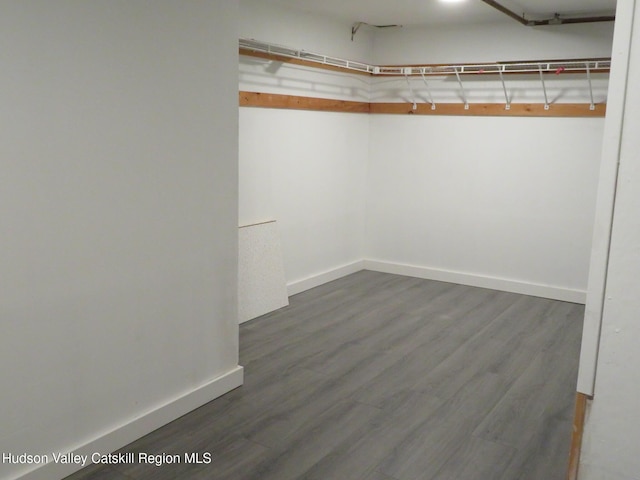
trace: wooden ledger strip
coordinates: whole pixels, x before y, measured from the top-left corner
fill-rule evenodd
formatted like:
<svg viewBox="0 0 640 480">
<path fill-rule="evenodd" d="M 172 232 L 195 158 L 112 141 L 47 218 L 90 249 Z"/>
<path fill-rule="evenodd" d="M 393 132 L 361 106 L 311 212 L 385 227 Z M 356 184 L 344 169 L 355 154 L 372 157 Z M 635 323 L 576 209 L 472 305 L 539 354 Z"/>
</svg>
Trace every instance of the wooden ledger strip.
<svg viewBox="0 0 640 480">
<path fill-rule="evenodd" d="M 245 107 L 309 110 L 352 113 L 437 115 L 460 116 L 518 116 L 547 117 L 604 117 L 606 112 L 606 104 L 597 104 L 593 111 L 588 104 L 554 104 L 545 109 L 543 104 L 511 104 L 510 109 L 506 109 L 504 104 L 492 103 L 470 103 L 469 108 L 465 109 L 462 103 L 437 104 L 435 110 L 428 104 L 417 104 L 415 111 L 411 103 L 372 103 L 287 95 L 240 91 L 239 96 L 239 105 Z"/>
<path fill-rule="evenodd" d="M 360 102 L 307 97 L 265 93 L 247 92 L 239 92 L 239 106 L 270 108 L 306 110 L 357 113 L 369 113 L 370 104 L 366 102 Z"/>
</svg>

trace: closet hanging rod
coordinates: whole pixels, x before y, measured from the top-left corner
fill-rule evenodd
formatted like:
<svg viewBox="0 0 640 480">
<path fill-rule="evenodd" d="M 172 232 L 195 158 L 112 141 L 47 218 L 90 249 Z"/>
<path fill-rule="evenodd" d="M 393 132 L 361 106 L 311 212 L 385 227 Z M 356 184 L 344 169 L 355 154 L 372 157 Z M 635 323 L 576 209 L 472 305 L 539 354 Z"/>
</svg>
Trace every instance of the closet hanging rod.
<svg viewBox="0 0 640 480">
<path fill-rule="evenodd" d="M 537 74 L 541 71 L 545 73 L 584 73 L 588 67 L 589 73 L 609 72 L 611 64 L 611 59 L 586 59 L 543 61 L 509 62 L 502 62 L 479 64 L 406 65 L 382 66 L 353 61 L 275 44 L 250 39 L 240 38 L 239 43 L 240 50 L 255 52 L 301 60 L 308 62 L 379 76 L 417 76 L 422 75 L 441 76 L 467 74 L 498 74 L 502 73 Z"/>
</svg>

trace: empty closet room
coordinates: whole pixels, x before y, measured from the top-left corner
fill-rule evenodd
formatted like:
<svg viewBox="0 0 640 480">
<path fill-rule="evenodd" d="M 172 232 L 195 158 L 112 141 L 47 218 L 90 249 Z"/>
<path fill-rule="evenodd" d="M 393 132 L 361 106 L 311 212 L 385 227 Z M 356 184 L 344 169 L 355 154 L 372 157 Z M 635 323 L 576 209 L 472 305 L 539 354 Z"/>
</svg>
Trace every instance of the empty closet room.
<svg viewBox="0 0 640 480">
<path fill-rule="evenodd" d="M 405 13 L 400 5 L 312 4 L 308 2 L 241 2 L 240 113 L 240 225 L 250 225 L 275 220 L 280 236 L 288 291 L 291 295 L 362 270 L 452 283 L 585 305 L 591 268 L 593 237 L 600 189 L 600 208 L 606 208 L 607 184 L 602 186 L 603 146 L 610 74 L 596 62 L 612 58 L 614 23 L 609 21 L 527 27 L 484 4 L 441 6 L 436 20 L 418 19 L 420 8 L 413 3 Z M 515 478 L 564 478 L 570 468 L 575 478 L 579 460 L 575 454 L 569 467 L 569 446 L 548 437 L 539 442 L 512 441 L 541 463 L 553 462 L 546 449 L 557 449 L 568 458 L 555 472 L 514 460 L 502 470 L 495 458 L 492 470 L 437 470 L 426 448 L 424 465 L 401 456 L 404 469 L 387 458 L 379 463 L 381 478 Z M 587 332 L 579 390 L 582 406 L 593 393 L 593 340 Z M 574 6 L 573 16 L 603 17 L 615 7 L 613 2 Z M 244 359 L 258 361 L 255 352 L 259 327 L 247 323 L 245 337 L 251 346 Z M 580 351 L 564 344 L 565 359 L 557 358 L 544 368 L 558 368 L 570 358 L 577 364 Z M 572 430 L 560 414 L 551 421 L 542 414 L 537 420 Z M 560 59 L 586 60 L 586 64 L 571 72 L 570 63 L 552 64 Z M 495 62 L 513 70 L 530 68 L 520 73 L 499 73 L 489 65 Z M 448 75 L 428 75 L 433 65 L 449 65 Z M 530 3 L 514 10 L 541 13 L 543 5 Z M 317 468 L 308 475 L 338 475 L 345 471 Z M 570 5 L 559 4 L 547 6 L 547 19 Z M 550 329 L 577 319 L 559 317 L 543 328 Z M 464 454 L 452 447 L 452 462 L 468 462 Z M 368 75 L 360 75 L 358 62 L 373 66 Z M 399 444 L 398 449 L 419 449 L 425 443 Z M 334 357 L 348 357 L 343 346 L 332 351 Z M 464 15 L 484 9 L 491 18 Z M 529 398 L 523 410 L 546 400 Z M 331 67 L 348 65 L 343 60 L 357 61 L 351 70 Z M 542 60 L 551 61 L 544 72 L 536 70 Z M 331 323 L 329 328 L 350 331 L 344 324 Z M 393 74 L 383 75 L 385 66 L 397 66 Z M 576 390 L 575 370 L 567 381 Z M 367 345 L 366 332 L 354 340 Z M 407 299 L 398 291 L 395 301 L 401 304 Z M 316 332 L 320 327 L 303 326 L 301 330 Z M 509 435 L 497 436 L 497 441 L 510 442 Z M 581 475 L 595 475 L 584 466 Z M 468 436 L 482 435 L 480 427 Z M 381 335 L 372 325 L 371 336 Z M 505 355 L 505 363 L 518 361 Z M 425 360 L 425 372 L 433 367 Z M 386 314 L 401 324 L 403 319 Z"/>
<path fill-rule="evenodd" d="M 358 0 L 163 0 L 119 1 L 25 0 L 0 6 L 2 132 L 0 324 L 0 479 L 246 479 L 413 480 L 638 479 L 638 294 L 640 229 L 638 191 L 638 9 L 636 0 L 460 0 L 455 2 Z"/>
</svg>

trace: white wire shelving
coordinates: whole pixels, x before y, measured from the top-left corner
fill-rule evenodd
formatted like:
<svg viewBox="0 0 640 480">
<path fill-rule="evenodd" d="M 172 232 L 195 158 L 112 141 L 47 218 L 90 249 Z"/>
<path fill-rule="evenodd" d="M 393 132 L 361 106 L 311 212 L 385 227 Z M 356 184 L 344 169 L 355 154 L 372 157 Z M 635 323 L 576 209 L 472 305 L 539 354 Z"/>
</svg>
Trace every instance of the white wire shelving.
<svg viewBox="0 0 640 480">
<path fill-rule="evenodd" d="M 251 39 L 241 38 L 238 43 L 241 49 L 303 60 L 328 66 L 339 67 L 347 70 L 374 75 L 408 76 L 429 75 L 493 74 L 507 73 L 537 74 L 541 71 L 545 73 L 582 73 L 588 70 L 592 72 L 596 71 L 600 72 L 609 71 L 611 64 L 611 59 L 591 59 L 547 61 L 504 62 L 469 64 L 411 65 L 379 66 L 340 58 Z"/>
<path fill-rule="evenodd" d="M 421 76 L 429 93 L 431 108 L 435 108 L 427 80 L 427 76 L 455 76 L 459 85 L 465 109 L 470 108 L 461 75 L 499 75 L 504 92 L 506 109 L 510 110 L 511 100 L 507 91 L 504 74 L 520 74 L 539 75 L 544 98 L 544 107 L 547 111 L 550 105 L 544 74 L 586 74 L 590 96 L 590 109 L 595 110 L 592 80 L 592 73 L 609 73 L 611 65 L 611 58 L 558 60 L 550 61 L 498 62 L 492 63 L 464 64 L 412 65 L 374 65 L 345 59 L 247 38 L 241 38 L 238 43 L 241 50 L 300 60 L 324 66 L 335 67 L 348 71 L 375 76 L 398 76 L 406 78 L 409 91 L 414 94 L 408 78 L 415 76 Z M 417 104 L 414 100 L 413 105 L 415 110 Z"/>
</svg>

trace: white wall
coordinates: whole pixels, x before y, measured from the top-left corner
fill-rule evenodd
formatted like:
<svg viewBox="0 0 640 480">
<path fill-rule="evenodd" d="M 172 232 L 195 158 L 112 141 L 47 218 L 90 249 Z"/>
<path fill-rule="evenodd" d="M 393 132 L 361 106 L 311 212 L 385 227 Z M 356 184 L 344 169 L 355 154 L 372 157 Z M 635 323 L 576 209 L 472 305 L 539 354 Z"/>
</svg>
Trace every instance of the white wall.
<svg viewBox="0 0 640 480">
<path fill-rule="evenodd" d="M 369 168 L 365 258 L 373 261 L 419 267 L 405 273 L 422 273 L 429 277 L 551 296 L 564 295 L 575 301 L 583 300 L 586 285 L 602 132 L 602 119 L 390 116 L 371 116 L 371 150 Z"/>
<path fill-rule="evenodd" d="M 65 1 L 30 0 L 4 3 L 0 20 L 0 62 L 4 72 L 0 77 L 2 175 L 0 179 L 0 236 L 2 240 L 0 293 L 0 452 L 46 454 L 71 451 L 107 453 L 238 385 L 242 379 L 238 363 L 238 331 L 236 314 L 237 242 L 237 3 L 233 1 Z M 61 478 L 74 467 L 55 466 L 21 477 L 34 466 L 0 464 L 0 478 Z"/>
<path fill-rule="evenodd" d="M 604 119 L 423 117 L 374 116 L 369 117 L 365 244 L 360 254 L 368 268 L 425 276 L 584 302 Z M 371 55 L 372 63 L 422 63 L 608 57 L 611 51 L 612 23 L 531 29 L 506 21 L 501 23 L 460 28 L 405 28 L 374 31 Z M 330 139 L 343 129 L 337 115 L 328 128 L 320 119 L 325 113 L 253 112 L 245 114 L 261 121 L 241 125 L 241 204 L 266 207 L 264 191 L 277 191 L 283 200 L 297 198 L 290 184 L 277 187 L 271 183 L 256 187 L 256 171 L 268 169 L 277 156 L 280 162 L 293 162 L 289 155 L 312 162 L 322 161 L 315 148 L 302 152 L 301 135 L 326 135 L 341 163 L 353 161 L 351 150 Z M 412 79 L 413 96 L 403 79 L 382 78 L 350 85 L 340 74 L 314 73 L 285 65 L 250 59 L 241 61 L 241 89 L 333 98 L 367 100 L 366 87 L 371 101 L 428 101 L 428 96 L 421 79 Z M 244 2 L 242 27 L 245 36 L 348 58 L 361 59 L 342 32 L 346 26 L 332 20 L 278 9 L 271 11 L 254 1 Z M 297 279 L 340 264 L 344 257 L 311 265 L 288 248 L 309 229 L 304 221 L 297 232 L 282 232 L 288 281 Z M 587 76 L 564 76 L 546 76 L 550 103 L 589 102 Z M 500 82 L 480 76 L 464 78 L 469 102 L 505 102 Z M 510 101 L 522 103 L 545 101 L 539 79 L 507 76 Z M 436 102 L 461 102 L 460 91 L 454 78 L 429 80 Z M 593 76 L 595 103 L 607 101 L 607 76 Z M 307 218 L 326 211 L 336 212 L 334 204 L 307 210 Z M 347 181 L 344 170 L 334 170 L 334 183 Z M 364 133 L 347 135 L 353 145 L 361 145 Z M 296 152 L 286 153 L 284 143 L 298 145 Z M 451 239 L 470 234 L 459 242 Z M 328 42 L 323 48 L 319 35 Z"/>
<path fill-rule="evenodd" d="M 241 54 L 239 64 L 239 91 L 245 91 L 333 99 L 350 101 L 369 102 L 371 93 L 371 76 L 357 75 L 273 61 Z"/>
<path fill-rule="evenodd" d="M 372 52 L 373 32 L 364 27 L 351 42 L 351 23 L 300 11 L 296 11 L 259 0 L 240 0 L 240 17 L 239 36 L 298 49 L 367 63 L 371 62 Z M 317 69 L 245 56 L 240 56 L 240 90 L 347 100 L 368 101 L 370 92 L 370 77 Z"/>
<path fill-rule="evenodd" d="M 367 115 L 303 111 L 240 108 L 240 225 L 274 219 L 278 222 L 284 256 L 286 279 L 292 294 L 344 274 L 361 269 L 363 247 L 366 165 L 368 156 L 369 122 Z M 371 32 L 364 30 L 351 42 L 351 24 L 319 16 L 263 4 L 257 0 L 241 0 L 240 36 L 351 59 L 371 61 Z M 240 90 L 362 101 L 369 101 L 370 77 L 314 69 L 241 56 L 240 67 Z"/>
<path fill-rule="evenodd" d="M 507 61 L 517 61 L 609 58 L 611 54 L 613 31 L 613 22 L 539 27 L 525 27 L 514 21 L 505 21 L 500 23 L 423 28 L 413 27 L 380 30 L 375 34 L 373 42 L 373 63 L 381 64 L 489 63 Z M 590 87 L 586 76 L 563 73 L 559 75 L 545 75 L 545 86 L 549 103 L 588 103 L 590 99 Z M 415 77 L 411 80 L 413 97 L 404 78 L 376 78 L 372 83 L 371 101 L 410 101 L 427 102 L 430 97 L 421 78 Z M 486 102 L 505 103 L 504 90 L 499 78 L 494 75 L 462 76 L 466 97 L 469 102 Z M 516 103 L 543 103 L 545 99 L 543 89 L 538 75 L 505 75 L 505 81 L 510 101 Z M 436 103 L 462 103 L 462 93 L 455 76 L 443 77 L 428 77 L 429 88 Z M 595 103 L 607 102 L 607 74 L 592 74 L 592 90 Z"/>
<path fill-rule="evenodd" d="M 564 118 L 420 117 L 372 116 L 365 257 L 371 261 L 366 264 L 373 268 L 583 302 L 585 297 L 604 119 Z M 374 63 L 454 63 L 563 58 L 609 57 L 611 52 L 612 23 L 527 29 L 516 23 L 506 23 L 450 28 L 407 28 L 382 30 L 374 37 Z M 550 103 L 589 102 L 587 77 L 546 76 Z M 469 102 L 505 102 L 502 87 L 498 80 L 476 76 L 463 78 Z M 540 81 L 534 78 L 506 76 L 510 98 L 515 103 L 544 102 Z M 404 79 L 376 79 L 372 85 L 372 101 L 414 100 Z M 436 102 L 463 102 L 455 78 L 429 80 Z M 606 77 L 594 78 L 595 103 L 606 101 Z M 429 99 L 421 79 L 411 81 L 418 103 Z"/>
<path fill-rule="evenodd" d="M 320 15 L 290 9 L 276 5 L 272 2 L 264 2 L 260 0 L 240 0 L 239 38 L 248 38 L 308 51 L 365 62 L 372 62 L 372 53 L 373 31 L 365 27 L 360 30 L 352 42 L 351 39 L 351 23 L 338 20 Z"/>
<path fill-rule="evenodd" d="M 611 44 L 613 36 L 613 22 L 539 27 L 526 27 L 508 19 L 503 22 L 492 24 L 431 27 L 426 28 L 414 27 L 381 30 L 376 33 L 373 44 L 373 63 L 378 64 L 419 63 L 484 63 L 504 61 L 568 59 L 582 58 L 609 57 L 611 53 Z"/>
<path fill-rule="evenodd" d="M 618 129 L 618 137 L 606 141 L 619 144 L 619 166 L 607 276 L 594 397 L 586 421 L 579 476 L 580 480 L 634 480 L 639 478 L 640 464 L 637 447 L 640 443 L 640 416 L 638 412 L 638 399 L 640 395 L 640 373 L 637 367 L 640 362 L 638 339 L 640 335 L 638 283 L 640 276 L 640 233 L 639 212 L 640 164 L 637 153 L 640 148 L 640 140 L 637 134 L 640 124 L 640 116 L 636 107 L 640 101 L 640 92 L 634 88 L 612 92 L 615 101 L 621 100 L 624 104 L 622 127 Z M 640 81 L 640 64 L 637 59 L 640 52 L 640 4 L 632 0 L 618 3 L 618 18 L 625 18 L 620 24 L 620 32 L 616 32 L 617 46 L 626 46 L 629 65 L 626 81 L 630 87 Z M 590 297 L 599 295 L 598 291 L 590 291 Z M 614 152 L 608 148 L 605 153 Z"/>
<path fill-rule="evenodd" d="M 319 276 L 325 281 L 324 273 L 336 270 L 347 272 L 360 269 L 359 265 L 351 266 L 362 259 L 363 246 L 366 168 L 368 156 L 369 126 L 367 115 L 359 114 L 240 108 L 240 224 L 245 225 L 273 219 L 277 220 L 282 238 L 286 277 L 292 294 L 311 284 L 304 280 Z"/>
</svg>

